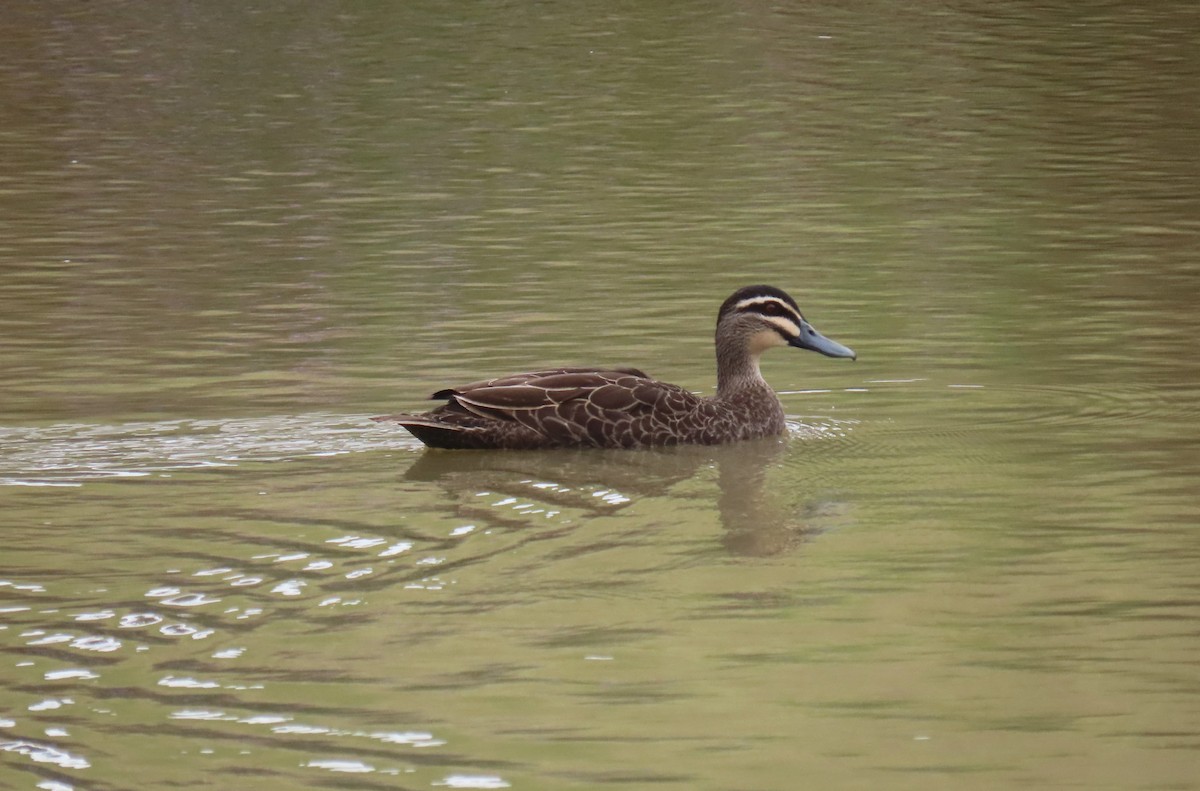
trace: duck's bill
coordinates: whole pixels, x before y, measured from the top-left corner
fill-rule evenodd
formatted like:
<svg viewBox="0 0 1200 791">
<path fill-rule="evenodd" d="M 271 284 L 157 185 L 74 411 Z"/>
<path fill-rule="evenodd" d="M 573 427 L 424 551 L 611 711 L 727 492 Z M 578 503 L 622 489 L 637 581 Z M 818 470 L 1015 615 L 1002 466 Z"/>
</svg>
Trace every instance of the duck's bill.
<svg viewBox="0 0 1200 791">
<path fill-rule="evenodd" d="M 815 351 L 830 357 L 856 359 L 856 353 L 851 349 L 824 336 L 815 330 L 807 321 L 800 323 L 800 334 L 789 341 L 789 346 Z"/>
</svg>

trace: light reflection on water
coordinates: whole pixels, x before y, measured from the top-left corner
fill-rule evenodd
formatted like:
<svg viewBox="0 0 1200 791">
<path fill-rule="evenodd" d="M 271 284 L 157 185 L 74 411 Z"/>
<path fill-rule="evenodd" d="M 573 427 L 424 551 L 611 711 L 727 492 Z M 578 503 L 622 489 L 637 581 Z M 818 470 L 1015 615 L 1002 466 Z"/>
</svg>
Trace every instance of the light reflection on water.
<svg viewBox="0 0 1200 791">
<path fill-rule="evenodd" d="M 901 743 L 956 742 L 977 731 L 1012 739 L 1029 751 L 1049 732 L 1067 746 L 1149 725 L 1090 728 L 1081 719 L 1128 711 L 1136 692 L 1106 686 L 1106 703 L 1046 692 L 1041 703 L 1018 695 L 1018 689 L 1080 672 L 1094 684 L 1145 659 L 1137 643 L 1105 634 L 1110 616 L 1168 657 L 1186 646 L 1193 605 L 1167 599 L 1173 582 L 1141 580 L 1137 564 L 1106 568 L 1107 553 L 1152 551 L 1125 529 L 1120 508 L 1154 480 L 1096 456 L 1064 476 L 1056 442 L 1036 468 L 1014 462 L 1011 451 L 1039 436 L 1135 423 L 1142 399 L 1078 388 L 963 387 L 926 381 L 866 382 L 862 392 L 837 395 L 839 418 L 827 418 L 828 392 L 785 394 L 793 416 L 789 440 L 648 452 L 420 453 L 410 440 L 356 415 L 199 423 L 187 454 L 170 478 L 93 477 L 98 457 L 114 468 L 157 470 L 187 425 L 31 428 L 16 459 L 36 458 L 36 440 L 56 448 L 77 431 L 87 449 L 76 489 L 24 493 L 21 512 L 44 523 L 38 535 L 18 535 L 7 551 L 20 575 L 0 580 L 7 601 L 0 637 L 13 658 L 7 752 L 73 772 L 107 767 L 108 757 L 77 739 L 94 727 L 122 740 L 150 720 L 155 732 L 136 737 L 155 749 L 251 765 L 387 777 L 407 776 L 422 784 L 518 784 L 548 744 L 664 744 L 685 764 L 693 751 L 771 738 L 766 725 L 710 697 L 714 683 L 758 707 L 775 705 L 762 684 L 805 706 L 839 742 L 856 743 L 842 725 L 903 724 Z M 1018 421 L 1008 413 L 1014 398 L 1062 405 L 1062 420 Z M 506 757 L 465 756 L 462 746 L 492 731 Z M 54 572 L 65 535 L 85 565 L 69 578 Z M 912 415 L 940 403 L 940 427 L 914 437 Z M 881 655 L 906 679 L 894 688 L 870 668 Z M 1141 681 L 1167 693 L 1181 676 L 1164 668 Z M 670 713 L 681 707 L 703 711 L 707 725 L 684 726 Z M 1122 470 L 1125 489 L 1092 487 Z M 1159 500 L 1163 513 L 1188 507 L 1178 496 Z M 651 721 L 631 731 L 625 708 Z M 994 523 L 996 513 L 1009 513 L 1020 531 Z M 1172 561 L 1181 571 L 1196 558 L 1184 551 Z M 569 717 L 575 705 L 589 711 L 587 724 Z M 1184 547 L 1160 531 L 1158 546 Z M 275 443 L 255 451 L 255 432 Z M 1086 492 L 1095 509 L 1070 504 Z M 224 455 L 225 466 L 195 464 Z M 615 772 L 605 782 L 635 782 Z"/>
<path fill-rule="evenodd" d="M 79 485 L 81 481 L 105 478 L 136 477 L 249 463 L 335 455 L 376 450 L 410 450 L 419 445 L 412 437 L 369 430 L 368 415 L 307 414 L 234 420 L 182 420 L 112 425 L 70 424 L 28 428 L 0 427 L 0 485 L 53 486 Z"/>
<path fill-rule="evenodd" d="M 473 569 L 486 566 L 503 577 L 503 558 L 531 545 L 545 547 L 542 560 L 517 566 L 529 579 L 570 559 L 622 545 L 609 539 L 556 546 L 591 523 L 654 499 L 671 499 L 671 489 L 715 465 L 735 476 L 721 515 L 745 521 L 766 469 L 787 447 L 778 441 L 717 449 L 682 448 L 673 453 L 412 454 L 412 441 L 360 417 L 307 416 L 288 420 L 171 422 L 122 426 L 58 426 L 20 431 L 21 442 L 6 446 L 5 467 L 15 481 L 32 482 L 31 473 L 77 484 L 74 504 L 42 501 L 51 516 L 39 538 L 12 547 L 28 574 L 56 557 L 57 527 L 71 512 L 99 517 L 72 538 L 75 553 L 91 561 L 76 579 L 2 579 L 0 585 L 24 604 L 4 608 L 4 634 L 17 661 L 18 688 L 34 698 L 7 728 L 49 732 L 65 710 L 71 723 L 96 716 L 126 718 L 139 703 L 167 707 L 157 738 L 193 740 L 188 723 L 222 724 L 233 729 L 226 737 L 286 750 L 283 740 L 299 736 L 351 752 L 372 752 L 353 745 L 365 740 L 423 751 L 448 745 L 427 719 L 400 730 L 349 728 L 336 724 L 354 716 L 354 710 L 332 709 L 271 705 L 276 687 L 312 683 L 320 665 L 352 684 L 379 684 L 353 668 L 366 656 L 390 656 L 338 641 L 326 660 L 293 657 L 286 646 L 299 636 L 378 621 L 374 598 L 421 597 L 397 606 L 429 611 L 403 641 L 446 640 L 459 619 L 512 606 L 511 594 L 496 598 Z M 341 485 L 341 461 L 364 459 L 383 492 L 392 489 L 398 447 L 404 486 L 416 485 L 437 495 L 440 528 L 358 523 L 350 513 L 285 516 L 275 510 L 288 491 L 304 490 L 294 479 L 312 474 L 322 487 Z M 177 494 L 197 485 L 216 493 L 205 477 L 217 477 L 240 491 L 210 498 L 200 513 L 191 513 L 189 537 L 153 527 L 181 501 Z M 88 768 L 93 760 L 34 741 L 12 741 L 4 749 L 67 768 Z M 319 532 L 272 547 L 264 533 L 246 527 L 262 518 L 285 525 L 298 520 Z M 313 758 L 306 765 L 331 771 L 414 772 L 416 765 Z M 422 683 L 436 689 L 494 683 L 512 672 L 502 666 L 474 681 L 431 678 Z M 459 787 L 500 787 L 499 775 L 448 774 L 438 782 Z M 92 509 L 95 488 L 134 495 L 100 514 Z M 238 465 L 273 479 L 279 464 L 289 468 L 283 484 L 246 485 Z M 576 584 L 554 585 L 544 595 L 624 596 L 614 590 L 583 593 Z M 123 490 L 143 485 L 128 475 L 159 476 L 155 493 Z M 570 638 L 570 626 L 555 642 L 594 644 L 604 633 Z M 800 438 L 818 442 L 823 427 L 794 424 Z M 287 636 L 270 648 L 260 632 L 281 629 Z M 51 460 L 43 471 L 18 469 L 31 459 Z M 237 505 L 253 495 L 270 497 L 274 505 Z M 579 660 L 614 659 L 613 655 L 589 650 Z M 463 573 L 471 593 L 458 596 Z M 266 710 L 255 708 L 251 699 L 264 696 Z M 55 457 L 61 447 L 76 450 L 68 457 Z M 71 688 L 71 695 L 47 695 L 48 691 Z M 117 681 L 132 676 L 149 684 Z M 119 702 L 105 692 L 119 688 Z"/>
</svg>

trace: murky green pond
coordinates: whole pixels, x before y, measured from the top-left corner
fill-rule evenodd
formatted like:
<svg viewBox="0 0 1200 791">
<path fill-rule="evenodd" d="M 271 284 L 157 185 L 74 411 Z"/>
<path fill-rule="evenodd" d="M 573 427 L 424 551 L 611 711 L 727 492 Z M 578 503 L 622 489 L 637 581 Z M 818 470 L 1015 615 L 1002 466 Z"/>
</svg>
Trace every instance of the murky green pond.
<svg viewBox="0 0 1200 791">
<path fill-rule="evenodd" d="M 1200 181 L 1196 6 L 1183 0 L 1138 7 L 1061 3 L 853 4 L 245 4 L 8 2 L 0 52 L 0 787 L 19 789 L 217 788 L 812 789 L 1188 789 L 1200 787 Z M 714 387 L 711 332 L 718 304 L 736 287 L 764 281 L 790 290 L 819 329 L 859 351 L 856 364 L 783 349 L 765 357 L 764 371 L 790 413 L 787 440 L 650 452 L 428 453 L 406 432 L 367 417 L 413 407 L 443 385 L 545 365 L 628 364 L 705 393 Z"/>
</svg>

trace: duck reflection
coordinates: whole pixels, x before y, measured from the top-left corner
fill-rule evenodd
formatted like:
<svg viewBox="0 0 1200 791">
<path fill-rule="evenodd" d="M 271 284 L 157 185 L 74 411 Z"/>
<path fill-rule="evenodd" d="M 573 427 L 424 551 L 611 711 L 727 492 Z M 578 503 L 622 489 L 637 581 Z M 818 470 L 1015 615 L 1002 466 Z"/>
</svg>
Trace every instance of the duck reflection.
<svg viewBox="0 0 1200 791">
<path fill-rule="evenodd" d="M 514 527 L 528 524 L 531 518 L 574 513 L 581 517 L 611 515 L 636 503 L 651 500 L 678 501 L 680 507 L 693 508 L 708 501 L 719 517 L 723 530 L 720 543 L 732 554 L 752 556 L 776 555 L 790 551 L 821 530 L 820 525 L 828 520 L 829 503 L 812 502 L 796 505 L 795 490 L 767 485 L 770 478 L 787 478 L 785 463 L 788 442 L 774 438 L 717 446 L 683 446 L 653 450 L 576 450 L 468 452 L 424 452 L 403 476 L 410 482 L 436 482 L 460 503 L 458 515 Z M 699 482 L 699 487 L 684 485 L 692 480 Z M 711 485 L 715 471 L 716 490 Z"/>
</svg>

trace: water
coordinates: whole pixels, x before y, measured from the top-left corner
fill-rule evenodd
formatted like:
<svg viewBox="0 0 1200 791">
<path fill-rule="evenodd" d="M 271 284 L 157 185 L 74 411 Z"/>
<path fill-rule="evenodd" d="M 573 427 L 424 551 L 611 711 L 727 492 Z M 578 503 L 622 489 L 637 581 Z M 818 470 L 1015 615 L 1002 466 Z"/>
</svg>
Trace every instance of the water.
<svg viewBox="0 0 1200 791">
<path fill-rule="evenodd" d="M 1016 788 L 1175 789 L 1200 787 L 1199 390 L 1200 177 L 1194 7 L 1181 2 L 1133 8 L 1042 4 L 907 8 L 859 2 L 835 7 L 396 4 L 382 8 L 8 3 L 0 59 L 0 202 L 0 786 L 17 788 L 314 787 L 570 789 Z M 711 329 L 717 305 L 733 288 L 760 281 L 788 288 L 820 330 L 860 352 L 856 364 L 783 349 L 763 362 L 791 417 L 787 441 L 649 452 L 433 454 L 370 415 L 412 407 L 442 385 L 548 364 L 630 364 L 703 392 L 712 390 Z"/>
</svg>

